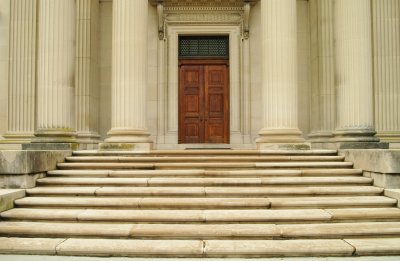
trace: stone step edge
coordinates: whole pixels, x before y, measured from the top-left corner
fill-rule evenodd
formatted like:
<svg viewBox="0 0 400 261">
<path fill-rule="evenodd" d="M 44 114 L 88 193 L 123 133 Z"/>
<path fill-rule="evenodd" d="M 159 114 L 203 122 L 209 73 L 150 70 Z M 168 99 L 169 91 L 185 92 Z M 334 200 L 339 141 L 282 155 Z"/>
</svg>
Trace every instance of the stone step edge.
<svg viewBox="0 0 400 261">
<path fill-rule="evenodd" d="M 120 256 L 153 257 L 163 256 L 174 257 L 270 257 L 293 256 L 342 256 L 365 255 L 389 255 L 400 254 L 400 238 L 368 239 L 349 239 L 301 240 L 135 240 L 113 239 L 83 239 L 61 238 L 56 239 L 40 238 L 0 238 L 0 253 L 7 254 L 33 254 L 56 255 L 87 256 Z"/>
<path fill-rule="evenodd" d="M 220 224 L 176 224 L 154 223 L 150 224 L 114 223 L 91 223 L 49 222 L 4 221 L 0 223 L 0 237 L 8 236 L 13 237 L 40 237 L 42 236 L 50 238 L 62 237 L 79 238 L 114 238 L 137 239 L 192 239 L 196 240 L 217 239 L 273 239 L 277 240 L 294 239 L 340 239 L 344 237 L 353 238 L 382 237 L 400 237 L 400 222 L 361 222 L 326 223 L 290 224 L 283 223 L 257 224 L 236 223 Z"/>
<path fill-rule="evenodd" d="M 360 169 L 316 169 L 305 169 L 301 170 L 289 169 L 242 170 L 207 170 L 197 169 L 175 170 L 91 170 L 85 169 L 63 170 L 52 170 L 47 172 L 47 175 L 52 176 L 88 176 L 111 177 L 119 177 L 123 176 L 138 177 L 294 177 L 321 177 L 354 176 L 362 176 L 363 171 Z M 252 174 L 246 174 L 250 172 Z"/>
</svg>

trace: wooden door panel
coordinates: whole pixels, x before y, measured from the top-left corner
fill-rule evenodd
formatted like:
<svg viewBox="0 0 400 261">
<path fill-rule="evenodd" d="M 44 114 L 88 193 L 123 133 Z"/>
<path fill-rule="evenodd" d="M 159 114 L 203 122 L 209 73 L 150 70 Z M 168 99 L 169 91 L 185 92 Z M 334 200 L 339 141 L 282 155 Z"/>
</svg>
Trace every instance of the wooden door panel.
<svg viewBox="0 0 400 261">
<path fill-rule="evenodd" d="M 188 65 L 186 66 L 181 66 L 180 71 L 179 109 L 179 143 L 200 143 L 204 142 L 204 124 L 203 120 L 204 94 L 204 71 L 203 66 L 197 65 Z"/>
<path fill-rule="evenodd" d="M 229 100 L 227 72 L 227 65 L 205 65 L 205 105 L 206 103 L 205 112 L 205 138 L 208 143 L 229 143 Z"/>
<path fill-rule="evenodd" d="M 228 77 L 228 67 L 226 63 L 216 64 L 213 60 L 210 65 L 197 60 L 190 64 L 180 64 L 180 71 L 179 96 L 179 143 L 229 143 L 229 100 Z"/>
</svg>

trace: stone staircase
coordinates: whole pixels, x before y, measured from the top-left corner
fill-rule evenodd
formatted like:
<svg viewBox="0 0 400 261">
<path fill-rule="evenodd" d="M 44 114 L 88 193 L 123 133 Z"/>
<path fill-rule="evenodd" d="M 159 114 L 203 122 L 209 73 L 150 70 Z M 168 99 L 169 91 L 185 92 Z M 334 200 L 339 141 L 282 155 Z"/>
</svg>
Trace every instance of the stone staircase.
<svg viewBox="0 0 400 261">
<path fill-rule="evenodd" d="M 229 150 L 185 150 L 181 151 L 156 151 L 141 155 L 125 152 L 109 152 L 77 151 L 63 163 L 58 164 L 58 170 L 49 171 L 47 177 L 37 180 L 37 187 L 27 190 L 27 197 L 16 200 L 14 209 L 0 213 L 0 253 L 101 256 L 174 257 L 244 257 L 389 255 L 400 254 L 400 209 L 396 208 L 397 201 L 383 196 L 383 189 L 372 186 L 372 179 L 362 176 L 362 171 L 354 168 L 334 151 L 272 151 L 268 152 Z"/>
</svg>

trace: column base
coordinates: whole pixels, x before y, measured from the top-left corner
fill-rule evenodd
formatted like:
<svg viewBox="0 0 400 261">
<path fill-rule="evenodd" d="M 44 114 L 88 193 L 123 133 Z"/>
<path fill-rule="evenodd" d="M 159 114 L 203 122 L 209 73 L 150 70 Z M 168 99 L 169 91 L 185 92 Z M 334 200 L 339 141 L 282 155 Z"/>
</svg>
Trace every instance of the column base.
<svg viewBox="0 0 400 261">
<path fill-rule="evenodd" d="M 22 144 L 22 150 L 69 150 L 74 151 L 72 150 L 77 150 L 81 149 L 78 143 L 53 143 L 55 142 L 47 143 L 42 143 L 36 142 L 34 143 Z"/>
<path fill-rule="evenodd" d="M 0 140 L 0 149 L 19 150 L 23 149 L 22 148 L 22 144 L 26 144 L 31 142 L 34 138 L 35 137 L 33 133 L 7 133 L 2 137 L 5 139 Z"/>
<path fill-rule="evenodd" d="M 297 129 L 262 129 L 259 133 L 259 137 L 256 141 L 258 150 L 309 150 L 311 146 L 309 143 L 305 143 L 305 139 L 301 135 L 301 131 Z"/>
<path fill-rule="evenodd" d="M 334 136 L 332 132 L 328 131 L 319 131 L 309 134 L 308 136 L 311 143 L 311 148 L 314 149 L 336 149 L 335 145 L 332 141 L 332 140 Z"/>
<path fill-rule="evenodd" d="M 40 143 L 44 144 L 49 143 L 75 143 L 77 142 L 76 137 L 76 133 L 71 129 L 65 129 L 59 128 L 61 129 L 49 129 L 39 130 L 35 132 L 35 136 L 32 140 L 32 143 Z"/>
<path fill-rule="evenodd" d="M 311 148 L 311 144 L 309 143 L 261 143 L 257 142 L 257 149 L 261 151 L 272 150 L 310 150 Z"/>
<path fill-rule="evenodd" d="M 99 150 L 102 151 L 129 151 L 146 152 L 150 152 L 153 148 L 153 143 L 100 143 L 99 146 Z"/>
<path fill-rule="evenodd" d="M 385 149 L 389 148 L 389 144 L 384 142 L 380 142 L 379 138 L 375 136 L 376 132 L 372 129 L 340 129 L 334 131 L 334 138 L 331 140 L 334 142 L 336 149 Z"/>
<path fill-rule="evenodd" d="M 109 138 L 105 139 L 105 142 L 99 144 L 99 150 L 106 151 L 131 151 L 146 152 L 151 151 L 153 147 L 153 143 L 149 136 L 151 135 L 145 130 L 119 129 L 113 129 L 108 132 Z"/>
</svg>

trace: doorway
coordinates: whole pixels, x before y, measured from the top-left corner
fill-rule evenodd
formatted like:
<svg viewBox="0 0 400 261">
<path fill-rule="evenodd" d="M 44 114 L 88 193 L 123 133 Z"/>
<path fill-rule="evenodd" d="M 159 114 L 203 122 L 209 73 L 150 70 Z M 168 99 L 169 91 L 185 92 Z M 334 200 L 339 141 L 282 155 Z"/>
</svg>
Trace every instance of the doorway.
<svg viewBox="0 0 400 261">
<path fill-rule="evenodd" d="M 179 62 L 180 69 L 179 72 L 180 77 L 179 88 L 179 143 L 229 143 L 229 61 L 225 59 L 221 60 L 188 60 L 186 59 Z"/>
</svg>

